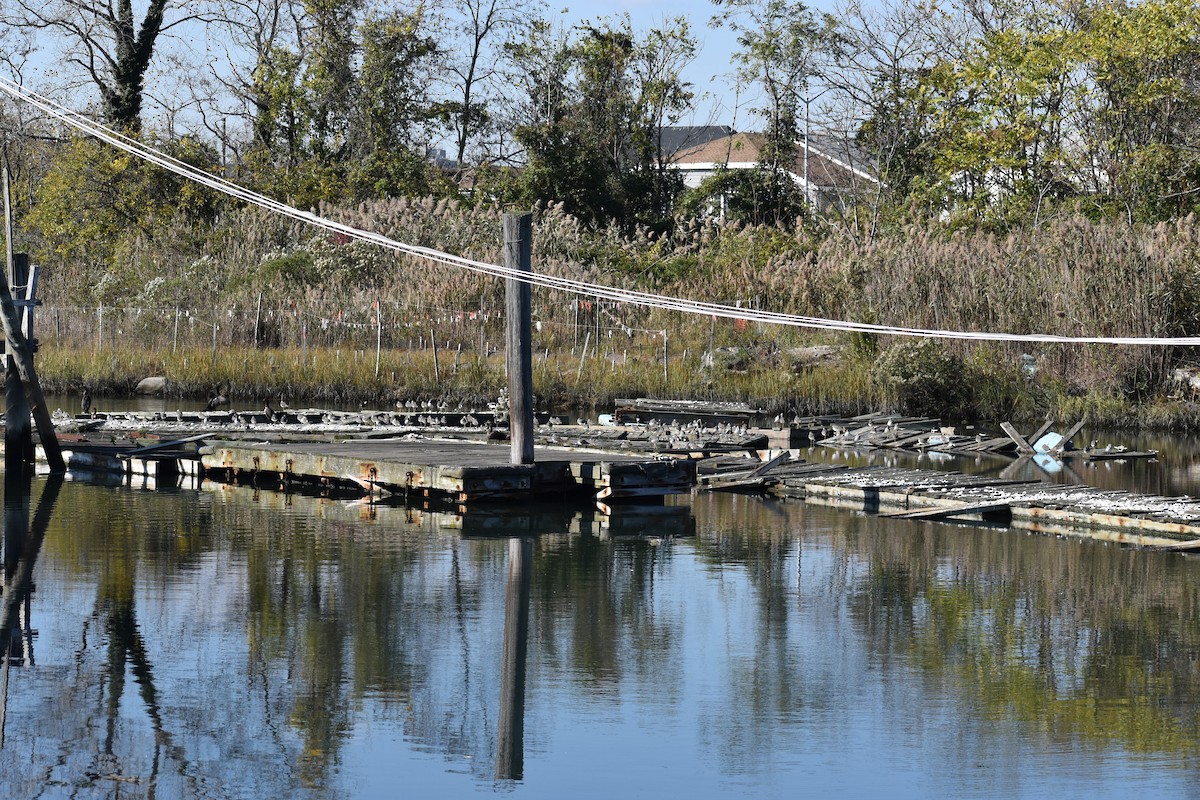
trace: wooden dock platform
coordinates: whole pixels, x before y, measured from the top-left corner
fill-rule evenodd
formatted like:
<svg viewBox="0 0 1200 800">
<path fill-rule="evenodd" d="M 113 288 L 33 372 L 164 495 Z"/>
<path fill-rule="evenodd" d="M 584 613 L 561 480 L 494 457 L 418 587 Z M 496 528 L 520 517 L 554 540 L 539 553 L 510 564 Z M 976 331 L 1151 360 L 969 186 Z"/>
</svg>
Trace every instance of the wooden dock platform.
<svg viewBox="0 0 1200 800">
<path fill-rule="evenodd" d="M 277 444 L 215 441 L 200 450 L 206 476 L 265 485 L 285 486 L 293 482 L 352 483 L 370 491 L 381 490 L 391 494 L 420 497 L 442 497 L 454 503 L 470 503 L 487 500 L 519 500 L 535 495 L 582 495 L 605 501 L 690 492 L 695 480 L 695 461 L 675 458 L 653 459 L 609 453 L 588 453 L 562 448 L 536 448 L 533 465 L 511 465 L 508 446 L 449 439 L 375 439 L 334 442 Z"/>
</svg>

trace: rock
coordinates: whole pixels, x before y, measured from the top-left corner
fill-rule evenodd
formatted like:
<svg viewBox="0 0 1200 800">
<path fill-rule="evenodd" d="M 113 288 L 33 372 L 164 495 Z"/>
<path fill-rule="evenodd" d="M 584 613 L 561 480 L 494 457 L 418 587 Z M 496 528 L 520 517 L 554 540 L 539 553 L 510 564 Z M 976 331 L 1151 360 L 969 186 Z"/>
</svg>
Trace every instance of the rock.
<svg viewBox="0 0 1200 800">
<path fill-rule="evenodd" d="M 838 363 L 841 359 L 842 350 L 839 346 L 827 345 L 820 345 L 807 347 L 793 348 L 787 350 L 787 356 L 793 371 L 798 372 L 816 366 Z"/>
<path fill-rule="evenodd" d="M 135 388 L 134 395 L 147 396 L 160 395 L 165 392 L 167 382 L 164 377 L 153 376 L 142 379 Z"/>
</svg>

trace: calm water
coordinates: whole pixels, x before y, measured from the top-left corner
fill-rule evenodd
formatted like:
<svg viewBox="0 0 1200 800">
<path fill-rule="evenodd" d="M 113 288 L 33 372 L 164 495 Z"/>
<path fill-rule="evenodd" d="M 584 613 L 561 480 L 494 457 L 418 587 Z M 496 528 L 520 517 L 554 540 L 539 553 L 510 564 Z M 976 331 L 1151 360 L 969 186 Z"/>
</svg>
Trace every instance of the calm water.
<svg viewBox="0 0 1200 800">
<path fill-rule="evenodd" d="M 551 507 L 464 518 L 219 487 L 157 491 L 38 480 L 27 505 L 10 489 L 5 508 L 8 623 L 16 622 L 0 753 L 0 786 L 14 797 L 561 797 L 1129 797 L 1191 797 L 1200 787 L 1200 560 L 966 526 L 886 520 L 788 502 L 705 494 L 661 509 L 631 509 L 606 520 L 591 512 Z M 1182 456 L 1155 464 L 1094 469 L 1128 482 L 1190 487 L 1189 459 Z M 25 574 L 33 579 L 27 604 L 20 589 Z"/>
</svg>

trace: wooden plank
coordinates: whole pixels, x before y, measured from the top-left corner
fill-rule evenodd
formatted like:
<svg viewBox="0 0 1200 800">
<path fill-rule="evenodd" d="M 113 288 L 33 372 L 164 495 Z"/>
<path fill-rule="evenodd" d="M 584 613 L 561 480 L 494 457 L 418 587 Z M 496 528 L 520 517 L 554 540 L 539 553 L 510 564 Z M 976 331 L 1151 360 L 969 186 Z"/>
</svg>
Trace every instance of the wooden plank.
<svg viewBox="0 0 1200 800">
<path fill-rule="evenodd" d="M 1009 503 L 1005 501 L 990 501 L 992 502 L 964 503 L 953 506 L 927 508 L 912 511 L 882 512 L 877 516 L 901 519 L 912 519 L 946 517 L 971 513 L 975 513 L 1009 507 Z"/>
<path fill-rule="evenodd" d="M 711 475 L 701 481 L 702 488 L 712 491 L 718 491 L 756 487 L 764 487 L 767 478 L 767 474 L 777 467 L 790 462 L 790 453 L 785 450 L 751 470 L 747 471 L 741 470 Z"/>
<path fill-rule="evenodd" d="M 1048 417 L 1044 422 L 1027 440 L 1028 442 L 1035 443 L 1053 427 L 1054 420 Z"/>
<path fill-rule="evenodd" d="M 1086 420 L 1080 420 L 1063 436 L 1063 449 L 1065 449 L 1072 439 L 1084 426 Z"/>
<path fill-rule="evenodd" d="M 165 442 L 163 442 L 153 445 L 117 454 L 118 458 L 126 459 L 139 457 L 144 454 L 160 450 L 167 449 L 181 445 L 201 441 L 208 438 L 212 438 L 212 434 L 206 433 L 184 438 Z"/>
<path fill-rule="evenodd" d="M 1012 425 L 1008 422 L 1003 422 L 1000 427 L 1017 446 L 1019 452 L 1028 455 L 1033 455 L 1036 451 Z"/>
<path fill-rule="evenodd" d="M 755 478 L 761 477 L 780 465 L 790 461 L 790 453 L 785 450 L 772 458 L 764 462 L 759 466 L 751 471 L 748 477 Z"/>
</svg>

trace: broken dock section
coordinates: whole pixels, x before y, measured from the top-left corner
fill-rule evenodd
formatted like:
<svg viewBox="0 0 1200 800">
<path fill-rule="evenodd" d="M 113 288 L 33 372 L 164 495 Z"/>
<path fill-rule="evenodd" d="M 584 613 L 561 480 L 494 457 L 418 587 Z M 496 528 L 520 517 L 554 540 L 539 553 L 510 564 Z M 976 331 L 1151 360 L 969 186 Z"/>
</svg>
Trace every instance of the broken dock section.
<svg viewBox="0 0 1200 800">
<path fill-rule="evenodd" d="M 773 490 L 778 494 L 801 497 L 808 503 L 854 509 L 891 517 L 956 519 L 976 522 L 989 521 L 1032 532 L 1093 539 L 1159 549 L 1200 549 L 1200 500 L 1187 497 L 1171 497 L 1102 490 L 1078 484 L 1051 484 L 929 470 L 871 467 L 826 469 L 791 475 L 784 471 L 776 476 Z"/>
</svg>

